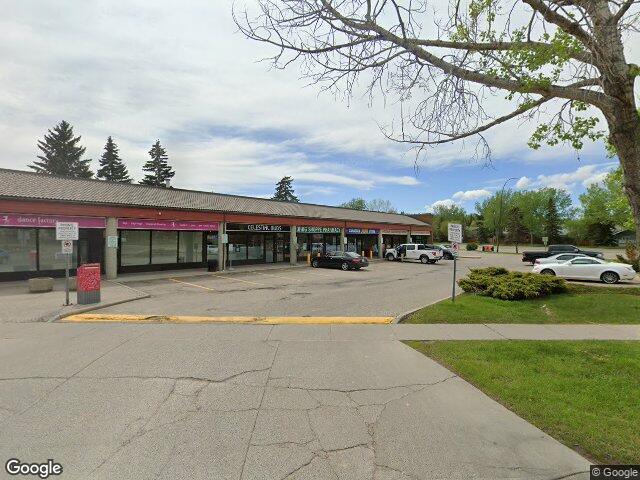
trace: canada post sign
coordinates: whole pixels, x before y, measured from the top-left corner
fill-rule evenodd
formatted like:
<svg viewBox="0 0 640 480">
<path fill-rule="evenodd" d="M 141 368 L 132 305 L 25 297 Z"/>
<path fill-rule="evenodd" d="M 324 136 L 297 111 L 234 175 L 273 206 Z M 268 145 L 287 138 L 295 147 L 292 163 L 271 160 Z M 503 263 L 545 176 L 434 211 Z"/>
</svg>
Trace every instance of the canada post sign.
<svg viewBox="0 0 640 480">
<path fill-rule="evenodd" d="M 351 228 L 347 228 L 346 231 L 347 234 L 377 234 L 381 231 L 378 229 L 369 229 Z"/>
</svg>

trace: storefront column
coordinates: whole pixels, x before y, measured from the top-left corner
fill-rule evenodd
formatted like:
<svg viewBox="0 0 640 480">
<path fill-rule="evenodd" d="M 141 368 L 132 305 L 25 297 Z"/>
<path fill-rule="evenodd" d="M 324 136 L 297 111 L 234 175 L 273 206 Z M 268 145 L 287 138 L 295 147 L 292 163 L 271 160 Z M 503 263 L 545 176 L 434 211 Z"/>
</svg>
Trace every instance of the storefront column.
<svg viewBox="0 0 640 480">
<path fill-rule="evenodd" d="M 290 264 L 293 265 L 297 264 L 297 226 L 290 226 L 290 246 L 289 250 L 290 256 Z"/>
<path fill-rule="evenodd" d="M 406 243 L 410 243 L 412 242 L 411 235 L 410 233 L 407 233 L 406 238 Z"/>
<path fill-rule="evenodd" d="M 104 261 L 106 278 L 110 280 L 117 278 L 117 256 L 119 245 L 115 246 L 109 246 L 109 237 L 114 237 L 118 238 L 117 218 L 113 217 L 106 218 Z"/>
<path fill-rule="evenodd" d="M 381 260 L 382 259 L 384 258 L 383 245 L 383 235 L 381 231 L 378 234 L 378 256 Z"/>
<path fill-rule="evenodd" d="M 222 242 L 223 237 L 226 233 L 226 222 L 219 222 L 218 239 L 218 270 L 223 272 L 226 268 L 225 260 L 226 262 L 225 253 L 227 247 L 227 243 Z"/>
<path fill-rule="evenodd" d="M 346 230 L 345 228 L 341 228 L 340 241 L 341 250 L 342 252 L 346 252 L 347 248 L 346 241 Z"/>
</svg>

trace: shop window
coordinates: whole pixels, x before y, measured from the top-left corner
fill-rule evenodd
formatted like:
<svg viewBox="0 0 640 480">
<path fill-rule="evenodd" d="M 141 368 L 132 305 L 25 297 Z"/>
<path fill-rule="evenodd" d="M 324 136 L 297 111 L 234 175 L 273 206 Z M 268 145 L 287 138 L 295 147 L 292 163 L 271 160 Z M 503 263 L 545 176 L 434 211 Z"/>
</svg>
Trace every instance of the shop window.
<svg viewBox="0 0 640 480">
<path fill-rule="evenodd" d="M 264 235 L 256 234 L 249 234 L 248 237 L 248 245 L 247 250 L 248 260 L 264 260 Z M 273 255 L 273 247 L 271 247 L 271 258 Z"/>
<path fill-rule="evenodd" d="M 327 252 L 331 252 L 340 251 L 341 249 L 340 240 L 340 236 L 336 235 L 327 235 L 325 236 L 326 242 L 326 250 Z"/>
<path fill-rule="evenodd" d="M 247 235 L 243 233 L 229 233 L 229 257 L 231 261 L 239 261 L 246 260 L 247 256 Z"/>
<path fill-rule="evenodd" d="M 8 272 L 35 271 L 37 267 L 37 248 L 36 239 L 37 231 L 34 229 L 12 228 L 0 228 L 0 272 Z"/>
<path fill-rule="evenodd" d="M 218 253 L 219 243 L 219 237 L 217 232 L 208 232 L 206 235 L 206 243 L 207 259 L 210 260 L 218 257 Z"/>
<path fill-rule="evenodd" d="M 38 234 L 39 236 L 39 270 L 52 270 L 65 269 L 67 265 L 67 259 L 59 254 L 61 251 L 61 241 L 56 240 L 56 233 L 55 229 L 40 229 Z M 77 264 L 77 247 L 78 241 L 73 241 L 73 252 L 70 266 L 74 269 Z"/>
<path fill-rule="evenodd" d="M 151 232 L 148 230 L 121 230 L 121 243 L 120 247 L 121 263 L 122 266 L 147 265 L 150 263 L 150 236 Z"/>
<path fill-rule="evenodd" d="M 202 254 L 203 236 L 202 232 L 180 231 L 179 234 L 179 239 L 178 262 L 183 263 L 202 262 Z M 217 237 L 216 239 L 216 253 L 217 251 Z M 155 237 L 154 239 L 154 247 L 155 245 Z"/>
<path fill-rule="evenodd" d="M 172 231 L 152 231 L 152 247 L 151 264 L 168 264 L 177 262 L 177 236 L 178 232 Z"/>
</svg>

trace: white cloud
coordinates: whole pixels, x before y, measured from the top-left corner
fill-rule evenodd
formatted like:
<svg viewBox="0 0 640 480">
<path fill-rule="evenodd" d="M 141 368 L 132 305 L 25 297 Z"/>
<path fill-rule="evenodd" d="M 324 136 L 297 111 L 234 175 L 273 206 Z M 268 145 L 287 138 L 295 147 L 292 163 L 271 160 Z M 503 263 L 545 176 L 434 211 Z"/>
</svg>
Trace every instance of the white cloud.
<svg viewBox="0 0 640 480">
<path fill-rule="evenodd" d="M 440 206 L 450 207 L 459 204 L 454 200 L 450 198 L 449 198 L 447 199 L 439 200 L 429 205 L 426 205 L 425 208 L 426 212 L 433 212 L 435 208 L 439 207 Z"/>
<path fill-rule="evenodd" d="M 478 190 L 459 191 L 453 194 L 452 198 L 459 202 L 463 202 L 468 201 L 477 200 L 488 197 L 492 194 L 489 190 L 485 189 L 476 189 Z"/>
<path fill-rule="evenodd" d="M 604 165 L 584 165 L 571 172 L 548 175 L 538 175 L 535 185 L 542 187 L 549 187 L 571 191 L 576 187 L 578 182 L 585 186 L 602 181 L 606 175 L 611 169 L 614 164 L 609 163 Z"/>
<path fill-rule="evenodd" d="M 527 177 L 523 175 L 517 182 L 515 186 L 519 189 L 524 189 L 528 188 L 531 184 L 531 180 Z"/>
</svg>

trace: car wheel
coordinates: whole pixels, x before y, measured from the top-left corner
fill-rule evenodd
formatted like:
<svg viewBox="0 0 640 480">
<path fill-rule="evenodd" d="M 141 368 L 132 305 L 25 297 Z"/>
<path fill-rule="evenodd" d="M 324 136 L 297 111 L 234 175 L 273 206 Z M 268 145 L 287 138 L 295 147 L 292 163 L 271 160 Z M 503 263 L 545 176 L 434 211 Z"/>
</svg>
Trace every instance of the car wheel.
<svg viewBox="0 0 640 480">
<path fill-rule="evenodd" d="M 394 258 L 393 254 L 388 254 L 386 257 L 387 261 L 393 261 L 394 259 Z"/>
<path fill-rule="evenodd" d="M 345 262 L 344 262 L 341 265 L 341 269 L 344 271 L 350 270 L 348 269 L 350 268 L 349 263 Z"/>
<path fill-rule="evenodd" d="M 426 264 L 429 263 L 429 259 L 426 255 L 422 255 L 421 257 L 420 255 L 420 261 L 422 264 Z"/>
<path fill-rule="evenodd" d="M 545 269 L 540 272 L 543 275 L 548 275 L 555 276 L 555 272 L 553 270 L 549 269 Z"/>
<path fill-rule="evenodd" d="M 317 259 L 314 259 L 312 262 L 312 266 L 313 268 L 317 268 L 319 267 L 319 263 Z"/>
<path fill-rule="evenodd" d="M 602 274 L 600 278 L 605 283 L 609 284 L 613 284 L 618 283 L 618 282 L 620 278 L 618 274 L 614 272 L 610 271 L 607 271 Z"/>
</svg>

